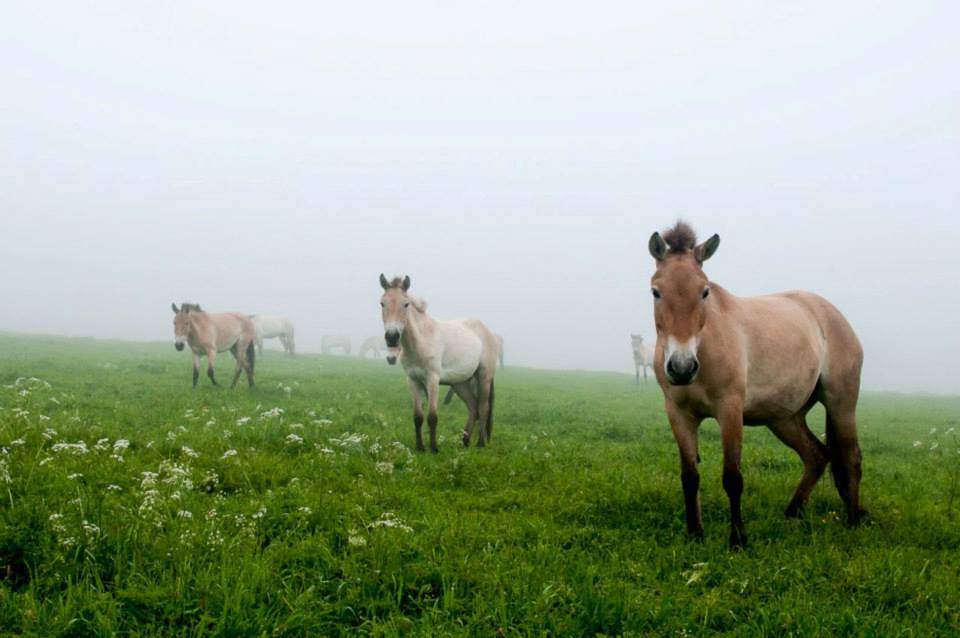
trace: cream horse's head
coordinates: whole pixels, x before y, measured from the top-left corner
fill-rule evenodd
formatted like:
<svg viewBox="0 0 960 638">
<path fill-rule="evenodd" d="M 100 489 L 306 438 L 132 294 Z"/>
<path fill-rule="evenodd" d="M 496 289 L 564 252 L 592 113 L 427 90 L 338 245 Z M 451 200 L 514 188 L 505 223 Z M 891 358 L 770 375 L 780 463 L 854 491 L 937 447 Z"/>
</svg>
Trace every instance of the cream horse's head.
<svg viewBox="0 0 960 638">
<path fill-rule="evenodd" d="M 384 291 L 380 302 L 385 333 L 384 333 L 387 349 L 387 362 L 394 366 L 401 351 L 400 340 L 407 323 L 408 314 L 413 300 L 408 296 L 407 292 L 410 286 L 410 277 L 406 276 L 401 280 L 398 276 L 389 282 L 381 272 L 380 283 Z"/>
<path fill-rule="evenodd" d="M 651 286 L 654 299 L 654 314 L 658 339 L 663 344 L 665 376 L 672 385 L 687 385 L 694 381 L 701 367 L 697 354 L 702 332 L 707 320 L 707 308 L 710 291 L 709 281 L 702 269 L 702 264 L 713 255 L 719 244 L 719 236 L 715 235 L 697 246 L 695 232 L 687 225 L 680 221 L 663 235 L 654 232 L 649 241 L 649 252 L 657 261 L 656 271 L 651 280 Z"/>
</svg>

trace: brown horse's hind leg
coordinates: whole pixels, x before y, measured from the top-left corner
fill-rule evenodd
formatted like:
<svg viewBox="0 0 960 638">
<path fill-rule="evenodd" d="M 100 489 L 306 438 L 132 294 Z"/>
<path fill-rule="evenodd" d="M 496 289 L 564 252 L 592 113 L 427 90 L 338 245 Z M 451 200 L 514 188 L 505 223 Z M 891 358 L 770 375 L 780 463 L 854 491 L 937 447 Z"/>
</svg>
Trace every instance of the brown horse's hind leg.
<svg viewBox="0 0 960 638">
<path fill-rule="evenodd" d="M 860 506 L 859 489 L 862 474 L 861 463 L 861 453 L 858 442 L 855 423 L 855 415 L 853 409 L 838 414 L 828 406 L 826 421 L 827 445 L 833 479 L 839 494 L 846 507 L 848 523 L 853 526 L 858 525 L 863 511 Z"/>
<path fill-rule="evenodd" d="M 798 414 L 793 417 L 776 422 L 770 425 L 771 431 L 785 444 L 794 450 L 800 457 L 804 464 L 804 473 L 785 512 L 786 517 L 791 518 L 799 517 L 814 487 L 822 475 L 828 462 L 827 449 L 807 427 L 804 415 Z"/>
<path fill-rule="evenodd" d="M 484 374 L 481 376 L 477 377 L 477 409 L 479 426 L 477 447 L 485 447 L 490 433 L 488 425 L 491 421 L 491 396 L 493 379 L 491 374 Z"/>
<path fill-rule="evenodd" d="M 237 344 L 233 345 L 230 350 L 235 359 L 235 373 L 231 384 L 231 388 L 235 387 L 241 374 L 242 374 L 244 367 L 241 355 Z"/>
<path fill-rule="evenodd" d="M 472 379 L 466 382 L 452 386 L 450 391 L 454 391 L 464 402 L 468 411 L 468 417 L 464 429 L 462 441 L 464 447 L 469 447 L 470 442 L 475 424 L 477 420 L 477 401 L 472 388 Z"/>
</svg>

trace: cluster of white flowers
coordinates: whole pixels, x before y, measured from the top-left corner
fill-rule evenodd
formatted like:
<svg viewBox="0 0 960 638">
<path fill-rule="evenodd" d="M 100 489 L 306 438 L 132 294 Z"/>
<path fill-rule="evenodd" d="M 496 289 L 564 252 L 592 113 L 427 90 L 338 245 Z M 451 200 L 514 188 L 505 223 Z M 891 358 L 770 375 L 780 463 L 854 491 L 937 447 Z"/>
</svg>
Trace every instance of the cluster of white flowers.
<svg viewBox="0 0 960 638">
<path fill-rule="evenodd" d="M 329 443 L 333 444 L 345 449 L 350 449 L 358 451 L 362 449 L 363 445 L 369 437 L 365 434 L 361 433 L 353 433 L 347 432 L 342 435 L 342 438 L 333 438 L 329 439 Z"/>
<path fill-rule="evenodd" d="M 221 459 L 225 460 L 227 459 L 238 455 L 238 453 L 236 449 L 227 449 L 223 454 L 221 458 Z"/>
<path fill-rule="evenodd" d="M 367 529 L 388 528 L 394 528 L 409 533 L 414 532 L 413 528 L 407 525 L 392 512 L 384 512 L 379 519 L 372 522 L 367 525 Z"/>
<path fill-rule="evenodd" d="M 287 435 L 286 440 L 287 444 L 292 445 L 299 445 L 304 442 L 304 438 L 294 433 L 292 433 Z"/>
<path fill-rule="evenodd" d="M 189 447 L 185 445 L 181 447 L 181 453 L 190 458 L 196 458 L 200 455 L 196 451 Z"/>
<path fill-rule="evenodd" d="M 260 417 L 264 419 L 271 419 L 279 417 L 284 414 L 284 410 L 279 407 L 275 407 L 260 414 Z"/>
<path fill-rule="evenodd" d="M 76 456 L 85 455 L 89 453 L 88 445 L 83 441 L 79 441 L 76 443 L 57 443 L 52 446 L 52 451 L 58 453 L 62 452 L 71 454 Z"/>
</svg>

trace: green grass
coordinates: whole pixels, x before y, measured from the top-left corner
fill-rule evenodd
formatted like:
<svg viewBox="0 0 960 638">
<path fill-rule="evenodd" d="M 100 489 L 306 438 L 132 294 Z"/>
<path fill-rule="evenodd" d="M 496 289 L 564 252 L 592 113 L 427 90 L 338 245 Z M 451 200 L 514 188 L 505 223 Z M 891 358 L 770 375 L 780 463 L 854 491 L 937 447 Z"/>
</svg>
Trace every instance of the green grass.
<svg viewBox="0 0 960 638">
<path fill-rule="evenodd" d="M 721 487 L 718 428 L 711 420 L 702 427 L 702 495 L 706 542 L 685 539 L 677 455 L 655 383 L 639 389 L 627 375 L 506 369 L 498 375 L 495 429 L 491 446 L 482 451 L 457 445 L 465 414 L 462 404 L 441 409 L 439 455 L 414 454 L 409 402 L 401 371 L 381 362 L 269 352 L 257 361 L 258 388 L 212 388 L 205 379 L 192 391 L 190 358 L 170 345 L 0 335 L 0 635 L 77 636 L 579 636 L 583 635 L 954 636 L 960 626 L 960 497 L 955 494 L 960 457 L 956 435 L 960 399 L 868 394 L 861 401 L 860 428 L 864 459 L 863 501 L 871 513 L 863 527 L 849 530 L 842 522 L 842 505 L 828 476 L 819 483 L 803 521 L 785 521 L 781 515 L 802 472 L 798 458 L 763 428 L 750 428 L 744 438 L 744 513 L 751 545 L 742 553 L 727 551 L 727 500 Z M 218 377 L 229 380 L 233 360 L 222 357 Z M 815 432 L 823 432 L 821 413 L 810 417 Z"/>
</svg>

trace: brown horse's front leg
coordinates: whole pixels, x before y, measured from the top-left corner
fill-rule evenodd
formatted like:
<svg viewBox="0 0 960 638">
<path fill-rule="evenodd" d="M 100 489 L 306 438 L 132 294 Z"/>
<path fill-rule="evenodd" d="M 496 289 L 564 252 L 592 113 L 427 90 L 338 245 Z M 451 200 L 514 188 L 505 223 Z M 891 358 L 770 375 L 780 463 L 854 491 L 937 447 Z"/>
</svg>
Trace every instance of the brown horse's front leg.
<svg viewBox="0 0 960 638">
<path fill-rule="evenodd" d="M 432 453 L 438 453 L 437 436 L 438 414 L 439 388 L 439 377 L 429 377 L 426 386 L 427 393 L 428 411 L 427 420 L 430 432 L 430 449 Z"/>
<path fill-rule="evenodd" d="M 199 376 L 200 362 L 200 356 L 194 352 L 193 357 L 193 387 L 196 388 L 198 383 Z"/>
<path fill-rule="evenodd" d="M 425 451 L 422 433 L 422 427 L 424 418 L 419 384 L 415 381 L 408 378 L 408 385 L 413 405 L 413 419 L 415 428 L 416 446 L 417 451 Z"/>
<path fill-rule="evenodd" d="M 216 354 L 217 354 L 215 349 L 207 350 L 208 365 L 208 369 L 207 374 L 211 381 L 214 386 L 219 386 L 215 378 L 215 366 Z"/>
<path fill-rule="evenodd" d="M 681 480 L 684 494 L 687 530 L 688 535 L 694 538 L 702 539 L 704 535 L 702 523 L 699 494 L 698 445 L 698 434 L 699 420 L 668 405 L 668 416 L 674 436 L 678 446 L 681 468 Z"/>
<path fill-rule="evenodd" d="M 730 521 L 731 525 L 730 544 L 731 549 L 741 549 L 747 545 L 747 537 L 742 519 L 741 506 L 741 497 L 743 490 L 743 479 L 740 466 L 743 428 L 742 406 L 738 405 L 730 406 L 720 414 L 718 420 L 720 424 L 723 449 L 723 486 L 728 496 L 730 505 Z"/>
</svg>

